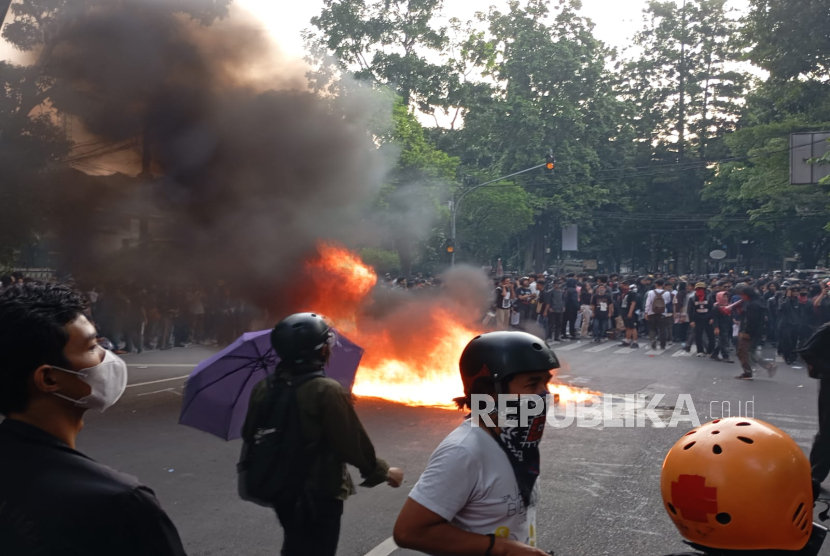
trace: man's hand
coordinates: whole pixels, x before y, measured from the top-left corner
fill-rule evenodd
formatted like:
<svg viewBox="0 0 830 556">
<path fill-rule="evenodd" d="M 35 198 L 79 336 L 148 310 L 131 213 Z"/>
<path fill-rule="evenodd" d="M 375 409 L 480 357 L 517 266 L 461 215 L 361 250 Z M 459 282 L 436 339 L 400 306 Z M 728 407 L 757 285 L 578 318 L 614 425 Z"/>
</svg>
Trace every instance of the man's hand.
<svg viewBox="0 0 830 556">
<path fill-rule="evenodd" d="M 398 488 L 402 484 L 404 476 L 402 469 L 393 467 L 389 469 L 387 477 L 387 484 L 394 488 Z"/>
<path fill-rule="evenodd" d="M 720 333 L 719 328 L 715 328 L 714 331 L 714 332 L 716 336 L 720 335 Z"/>
<path fill-rule="evenodd" d="M 692 321 L 691 320 L 690 325 L 693 328 L 695 328 L 695 323 L 696 322 Z"/>
<path fill-rule="evenodd" d="M 709 323 L 709 325 L 712 325 L 713 324 L 713 320 L 710 320 Z"/>
<path fill-rule="evenodd" d="M 492 551 L 493 556 L 549 556 L 549 553 L 533 547 L 524 544 L 517 541 L 509 540 L 498 537 Z"/>
</svg>

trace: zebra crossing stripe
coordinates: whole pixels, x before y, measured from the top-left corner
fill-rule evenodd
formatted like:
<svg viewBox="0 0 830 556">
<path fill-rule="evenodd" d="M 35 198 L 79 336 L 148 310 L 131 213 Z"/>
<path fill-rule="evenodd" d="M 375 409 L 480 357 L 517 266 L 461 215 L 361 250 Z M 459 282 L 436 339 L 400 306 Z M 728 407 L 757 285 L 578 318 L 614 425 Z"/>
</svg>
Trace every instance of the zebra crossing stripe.
<svg viewBox="0 0 830 556">
<path fill-rule="evenodd" d="M 585 347 L 586 344 L 574 342 L 569 345 L 565 345 L 564 347 L 555 347 L 553 348 L 555 352 L 561 352 L 573 350 L 578 348 Z"/>
<path fill-rule="evenodd" d="M 603 351 L 613 347 L 617 347 L 618 345 L 611 341 L 609 341 L 604 344 L 600 344 L 594 347 L 585 350 L 585 352 L 589 352 L 594 353 Z"/>
<path fill-rule="evenodd" d="M 688 352 L 681 348 L 680 350 L 673 354 L 672 353 L 672 357 L 689 357 L 692 355 L 691 352 Z"/>
<path fill-rule="evenodd" d="M 627 348 L 622 348 L 613 352 L 616 354 L 627 354 L 639 351 L 639 349 Z"/>
</svg>

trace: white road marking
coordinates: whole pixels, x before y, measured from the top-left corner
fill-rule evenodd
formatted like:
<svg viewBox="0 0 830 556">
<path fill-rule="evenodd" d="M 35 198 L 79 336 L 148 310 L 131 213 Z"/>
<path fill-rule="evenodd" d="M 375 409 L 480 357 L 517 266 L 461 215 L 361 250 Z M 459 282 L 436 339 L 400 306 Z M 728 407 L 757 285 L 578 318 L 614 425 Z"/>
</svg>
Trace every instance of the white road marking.
<svg viewBox="0 0 830 556">
<path fill-rule="evenodd" d="M 175 390 L 174 388 L 169 388 L 165 389 L 151 392 L 142 393 L 137 395 L 138 396 L 144 396 L 165 392 L 172 392 L 178 394 Z"/>
<path fill-rule="evenodd" d="M 650 345 L 646 347 L 646 353 L 650 356 L 659 356 L 668 351 L 668 349 L 664 350 L 659 349 L 652 349 Z"/>
<path fill-rule="evenodd" d="M 691 352 L 688 352 L 683 349 L 680 349 L 680 350 L 673 354 L 672 353 L 672 357 L 689 357 L 692 355 Z"/>
<path fill-rule="evenodd" d="M 395 543 L 392 537 L 390 537 L 374 548 L 368 552 L 365 556 L 387 556 L 399 548 Z"/>
<path fill-rule="evenodd" d="M 185 375 L 183 376 L 175 377 L 146 382 L 142 383 L 132 384 L 127 385 L 127 388 L 144 386 L 149 385 L 177 380 L 187 379 L 190 375 Z"/>
<path fill-rule="evenodd" d="M 555 353 L 556 352 L 561 352 L 573 350 L 582 347 L 584 347 L 588 344 L 575 342 L 565 346 L 564 347 L 560 347 L 554 348 Z"/>
<path fill-rule="evenodd" d="M 135 363 L 133 364 L 128 364 L 128 367 L 147 368 L 158 368 L 169 367 L 190 368 L 194 368 L 198 365 L 194 364 L 143 364 Z"/>
<path fill-rule="evenodd" d="M 618 345 L 611 341 L 606 342 L 608 343 L 598 345 L 594 347 L 585 350 L 585 352 L 589 352 L 594 353 L 603 351 L 613 347 L 617 347 Z"/>
<path fill-rule="evenodd" d="M 639 351 L 638 349 L 630 348 L 622 348 L 613 352 L 616 354 L 628 354 Z"/>
</svg>

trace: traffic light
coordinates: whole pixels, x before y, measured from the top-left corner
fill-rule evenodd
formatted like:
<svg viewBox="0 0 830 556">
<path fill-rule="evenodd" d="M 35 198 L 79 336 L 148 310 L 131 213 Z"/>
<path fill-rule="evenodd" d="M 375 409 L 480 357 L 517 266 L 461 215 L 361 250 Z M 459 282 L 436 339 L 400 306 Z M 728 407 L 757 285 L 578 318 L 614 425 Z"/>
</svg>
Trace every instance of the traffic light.
<svg viewBox="0 0 830 556">
<path fill-rule="evenodd" d="M 454 248 L 454 242 L 452 239 L 448 239 L 446 245 L 446 251 L 449 255 L 450 254 L 454 253 L 455 249 Z"/>
<path fill-rule="evenodd" d="M 546 156 L 546 160 L 545 169 L 547 172 L 553 172 L 555 168 L 555 158 L 553 154 L 550 154 Z"/>
</svg>

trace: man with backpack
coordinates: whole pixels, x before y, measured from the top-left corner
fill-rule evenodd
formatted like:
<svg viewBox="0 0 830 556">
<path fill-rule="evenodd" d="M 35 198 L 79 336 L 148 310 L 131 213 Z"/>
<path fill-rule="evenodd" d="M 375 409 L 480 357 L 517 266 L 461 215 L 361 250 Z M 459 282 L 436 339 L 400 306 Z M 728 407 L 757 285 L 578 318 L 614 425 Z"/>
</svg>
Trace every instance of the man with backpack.
<svg viewBox="0 0 830 556">
<path fill-rule="evenodd" d="M 373 487 L 385 482 L 396 488 L 403 482 L 403 472 L 376 457 L 374 448 L 354 409 L 350 395 L 337 381 L 326 377 L 323 370 L 328 362 L 335 339 L 334 333 L 322 316 L 311 313 L 299 313 L 288 317 L 279 323 L 271 333 L 271 343 L 280 360 L 275 372 L 254 387 L 243 431 L 244 444 L 238 470 L 240 493 L 243 499 L 274 508 L 284 531 L 282 556 L 334 556 L 337 548 L 344 500 L 357 492 L 345 464 L 356 466 L 364 480 L 360 486 Z"/>
<path fill-rule="evenodd" d="M 671 333 L 673 321 L 672 308 L 672 296 L 671 292 L 663 289 L 665 281 L 661 278 L 655 281 L 655 289 L 648 292 L 645 305 L 646 315 L 649 325 L 649 335 L 652 349 L 657 349 L 657 339 L 659 336 L 660 349 L 666 350 L 666 344 Z"/>
</svg>

